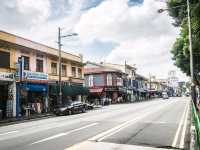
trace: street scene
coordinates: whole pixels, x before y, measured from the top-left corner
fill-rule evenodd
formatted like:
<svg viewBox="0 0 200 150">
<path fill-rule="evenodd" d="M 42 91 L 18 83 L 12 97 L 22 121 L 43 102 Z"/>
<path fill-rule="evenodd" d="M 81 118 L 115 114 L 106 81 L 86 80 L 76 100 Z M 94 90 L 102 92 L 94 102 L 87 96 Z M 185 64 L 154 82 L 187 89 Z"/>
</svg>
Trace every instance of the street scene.
<svg viewBox="0 0 200 150">
<path fill-rule="evenodd" d="M 200 150 L 200 31 L 200 0 L 63 0 L 59 1 L 53 0 L 13 0 L 11 1 L 2 1 L 0 7 L 0 150 L 114 150 L 152 150 L 161 149 Z"/>
<path fill-rule="evenodd" d="M 42 149 L 55 150 L 88 149 L 86 150 L 95 149 L 108 149 L 113 148 L 138 149 L 170 148 L 172 147 L 181 149 L 186 146 L 189 139 L 183 137 L 188 137 L 189 115 L 189 104 L 190 102 L 188 98 L 177 98 L 173 98 L 168 101 L 164 101 L 161 99 L 157 99 L 147 102 L 113 105 L 107 106 L 103 108 L 90 111 L 86 113 L 69 116 L 65 116 L 52 118 L 30 122 L 6 126 L 0 128 L 0 149 L 11 150 L 9 149 L 23 150 L 28 149 L 26 150 Z"/>
</svg>

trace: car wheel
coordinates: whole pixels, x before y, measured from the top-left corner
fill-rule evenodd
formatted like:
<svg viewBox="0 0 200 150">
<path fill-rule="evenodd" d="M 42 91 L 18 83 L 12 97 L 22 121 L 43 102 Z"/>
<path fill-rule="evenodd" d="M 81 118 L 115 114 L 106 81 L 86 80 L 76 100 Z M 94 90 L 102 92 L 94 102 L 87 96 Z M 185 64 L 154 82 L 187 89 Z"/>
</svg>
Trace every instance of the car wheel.
<svg viewBox="0 0 200 150">
<path fill-rule="evenodd" d="M 68 110 L 68 115 L 72 115 L 72 111 L 70 110 Z"/>
<path fill-rule="evenodd" d="M 85 113 L 86 112 L 85 108 L 82 108 L 82 113 Z"/>
</svg>

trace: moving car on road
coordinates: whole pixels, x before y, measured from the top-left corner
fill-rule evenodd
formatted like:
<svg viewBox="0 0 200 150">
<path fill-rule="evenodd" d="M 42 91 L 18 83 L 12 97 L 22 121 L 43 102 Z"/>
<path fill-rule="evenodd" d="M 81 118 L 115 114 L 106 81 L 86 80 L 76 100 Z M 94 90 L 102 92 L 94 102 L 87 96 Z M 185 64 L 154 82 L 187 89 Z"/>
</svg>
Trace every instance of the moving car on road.
<svg viewBox="0 0 200 150">
<path fill-rule="evenodd" d="M 55 109 L 55 114 L 58 115 L 69 115 L 73 114 L 77 112 L 80 112 L 85 113 L 86 111 L 86 105 L 80 101 L 68 101 L 63 105 L 65 106 L 61 106 Z"/>
<path fill-rule="evenodd" d="M 162 95 L 163 100 L 164 99 L 168 99 L 169 97 L 167 93 L 168 92 L 163 92 Z"/>
</svg>

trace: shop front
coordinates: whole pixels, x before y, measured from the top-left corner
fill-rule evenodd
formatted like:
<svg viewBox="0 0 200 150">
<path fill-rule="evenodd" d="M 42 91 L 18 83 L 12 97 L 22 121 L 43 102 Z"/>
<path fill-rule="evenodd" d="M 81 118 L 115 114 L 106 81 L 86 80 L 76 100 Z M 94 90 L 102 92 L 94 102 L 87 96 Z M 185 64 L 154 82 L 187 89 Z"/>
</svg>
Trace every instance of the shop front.
<svg viewBox="0 0 200 150">
<path fill-rule="evenodd" d="M 17 112 L 18 116 L 25 116 L 27 117 L 31 115 L 37 115 L 48 112 L 48 86 L 47 82 L 48 78 L 48 75 L 44 73 L 34 72 L 28 71 L 24 71 L 24 74 L 23 81 L 18 82 L 17 85 L 17 105 L 18 107 Z"/>
<path fill-rule="evenodd" d="M 76 101 L 77 100 L 81 101 L 85 101 L 86 98 L 84 97 L 87 96 L 89 93 L 89 89 L 85 87 L 81 84 L 76 83 L 62 82 L 61 88 L 62 90 L 62 104 L 63 104 L 68 100 Z M 59 91 L 59 86 L 58 82 L 51 82 L 53 81 L 49 82 L 49 95 L 50 101 L 49 106 L 50 104 L 50 109 L 52 110 L 58 105 Z"/>
<path fill-rule="evenodd" d="M 120 98 L 121 96 L 123 101 L 121 102 L 127 102 L 128 101 L 128 97 L 127 88 L 125 87 L 118 87 L 118 91 Z"/>
<path fill-rule="evenodd" d="M 118 99 L 119 97 L 118 88 L 116 87 L 105 87 L 104 89 L 105 93 L 106 103 L 108 102 L 109 103 L 114 103 L 112 104 L 117 103 L 119 103 L 117 102 L 122 101 L 122 99 Z"/>
<path fill-rule="evenodd" d="M 0 120 L 15 117 L 16 115 L 16 86 L 14 78 L 14 74 L 12 73 L 8 73 L 0 72 Z"/>
<path fill-rule="evenodd" d="M 104 87 L 93 87 L 89 89 L 89 91 L 88 102 L 91 103 L 98 105 L 103 104 L 103 99 L 105 99 L 106 95 L 106 93 L 104 91 Z"/>
</svg>

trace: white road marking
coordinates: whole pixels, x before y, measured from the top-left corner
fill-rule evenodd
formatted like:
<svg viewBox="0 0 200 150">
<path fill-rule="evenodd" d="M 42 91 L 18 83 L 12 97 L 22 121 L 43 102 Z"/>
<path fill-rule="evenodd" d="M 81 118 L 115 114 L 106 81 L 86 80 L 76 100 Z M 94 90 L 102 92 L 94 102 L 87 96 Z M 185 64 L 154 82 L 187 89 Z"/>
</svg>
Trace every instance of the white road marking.
<svg viewBox="0 0 200 150">
<path fill-rule="evenodd" d="M 156 122 L 152 121 L 148 121 L 143 123 L 157 124 L 167 124 L 169 122 L 161 121 L 154 121 Z"/>
<path fill-rule="evenodd" d="M 142 116 L 140 112 L 140 115 L 135 118 L 135 119 L 127 121 L 119 125 L 108 130 L 97 135 L 93 137 L 88 139 L 90 141 L 95 141 L 99 142 L 108 137 L 117 133 L 127 127 L 134 124 L 138 121 L 149 115 L 158 111 L 164 107 L 166 107 L 166 105 L 161 107 L 160 107 L 157 109 L 155 109 L 152 111 L 152 108 L 148 109 L 148 111 L 143 112 L 143 114 Z M 172 103 L 167 104 L 167 106 L 172 104 L 174 102 L 170 102 Z M 150 109 L 151 111 L 149 111 Z"/>
<path fill-rule="evenodd" d="M 5 135 L 6 135 L 19 132 L 18 130 L 14 130 L 16 131 L 11 131 L 4 133 L 0 133 L 0 136 Z"/>
<path fill-rule="evenodd" d="M 180 134 L 182 123 L 183 125 L 185 114 L 186 116 L 186 112 L 188 105 L 186 101 L 186 105 L 184 111 L 184 112 L 181 117 L 180 124 L 179 122 L 178 128 L 175 135 L 173 140 L 172 147 L 176 147 L 176 146 L 178 139 L 178 135 Z"/>
<path fill-rule="evenodd" d="M 183 149 L 184 147 L 185 141 L 185 137 L 187 124 L 189 111 L 189 105 L 188 103 L 187 111 L 186 112 L 184 124 L 182 132 L 180 144 L 180 148 Z"/>
<path fill-rule="evenodd" d="M 82 130 L 86 128 L 88 128 L 96 125 L 99 123 L 93 123 L 88 125 L 75 129 L 74 129 L 70 131 L 62 133 L 57 134 L 53 136 L 46 138 L 43 139 L 32 143 L 29 145 L 32 145 L 40 143 L 54 139 L 59 138 L 59 137 L 67 135 L 72 133 L 75 132 Z"/>
</svg>

